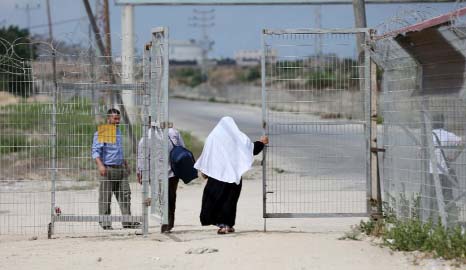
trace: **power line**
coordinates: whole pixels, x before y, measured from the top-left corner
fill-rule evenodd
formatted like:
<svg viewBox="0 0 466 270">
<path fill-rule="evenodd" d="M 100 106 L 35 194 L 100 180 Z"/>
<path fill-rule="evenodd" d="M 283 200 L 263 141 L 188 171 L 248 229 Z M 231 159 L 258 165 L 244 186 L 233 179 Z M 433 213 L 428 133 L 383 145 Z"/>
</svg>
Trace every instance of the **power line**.
<svg viewBox="0 0 466 270">
<path fill-rule="evenodd" d="M 22 4 L 24 5 L 16 4 L 15 7 L 16 9 L 25 10 L 26 14 L 27 24 L 28 31 L 29 30 L 31 26 L 30 24 L 31 20 L 30 17 L 30 13 L 33 9 L 34 10 L 40 9 L 40 4 L 36 2 L 37 3 L 33 3 L 28 1 L 29 2 Z"/>
<path fill-rule="evenodd" d="M 198 43 L 202 50 L 202 59 L 201 68 L 203 76 L 207 75 L 206 74 L 206 68 L 208 52 L 212 50 L 213 42 L 208 36 L 207 29 L 212 27 L 216 24 L 213 22 L 215 18 L 214 9 L 206 10 L 200 10 L 194 9 L 193 11 L 196 15 L 188 19 L 194 22 L 189 25 L 196 28 L 201 28 L 202 32 L 202 36 Z"/>
<path fill-rule="evenodd" d="M 53 26 L 58 25 L 65 24 L 78 21 L 86 20 L 88 18 L 86 17 L 81 17 L 77 18 L 71 19 L 59 21 L 52 23 Z M 35 25 L 30 27 L 31 29 L 36 28 L 41 28 L 48 27 L 48 24 L 38 24 L 40 25 Z"/>
<path fill-rule="evenodd" d="M 18 4 L 15 5 L 15 8 L 25 10 L 26 14 L 27 23 L 28 37 L 30 41 L 31 39 L 31 30 L 30 32 L 31 26 L 31 20 L 30 16 L 31 10 L 35 10 L 40 9 L 40 4 L 36 2 L 34 3 L 33 4 L 30 0 L 22 5 Z M 32 60 L 34 55 L 33 53 L 33 49 L 32 44 L 29 44 L 29 48 L 30 58 Z"/>
</svg>

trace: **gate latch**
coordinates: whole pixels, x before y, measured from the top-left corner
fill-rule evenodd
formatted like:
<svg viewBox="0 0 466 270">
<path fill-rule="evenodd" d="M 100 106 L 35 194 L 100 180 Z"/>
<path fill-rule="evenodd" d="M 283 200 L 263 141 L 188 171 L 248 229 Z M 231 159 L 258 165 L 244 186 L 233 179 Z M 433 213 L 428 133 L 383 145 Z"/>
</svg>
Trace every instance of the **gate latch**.
<svg viewBox="0 0 466 270">
<path fill-rule="evenodd" d="M 162 122 L 161 121 L 160 126 L 162 129 L 168 128 L 172 128 L 173 127 L 173 123 L 171 122 Z"/>
<path fill-rule="evenodd" d="M 387 150 L 384 148 L 371 147 L 371 149 L 370 149 L 372 153 L 383 152 L 384 152 Z"/>
</svg>

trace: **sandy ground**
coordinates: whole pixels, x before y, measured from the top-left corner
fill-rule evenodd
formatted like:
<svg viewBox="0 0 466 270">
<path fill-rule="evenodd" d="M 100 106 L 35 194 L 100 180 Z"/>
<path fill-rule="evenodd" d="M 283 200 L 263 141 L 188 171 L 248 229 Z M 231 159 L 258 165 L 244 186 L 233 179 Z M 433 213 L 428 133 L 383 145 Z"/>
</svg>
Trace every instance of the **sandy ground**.
<svg viewBox="0 0 466 270">
<path fill-rule="evenodd" d="M 264 221 L 261 217 L 262 213 L 262 187 L 259 167 L 255 167 L 245 177 L 238 208 L 236 233 L 227 235 L 217 235 L 215 227 L 201 227 L 198 219 L 204 182 L 200 180 L 193 184 L 187 185 L 180 183 L 176 216 L 176 226 L 172 234 L 159 234 L 156 222 L 152 221 L 149 235 L 145 238 L 132 230 L 115 230 L 110 233 L 96 236 L 79 237 L 67 235 L 57 235 L 52 241 L 40 236 L 36 241 L 32 238 L 5 236 L 0 236 L 0 269 L 28 270 L 33 269 L 113 269 L 284 269 L 379 269 L 454 269 L 437 261 L 423 261 L 414 265 L 412 255 L 396 252 L 378 246 L 368 239 L 362 241 L 346 240 L 338 240 L 351 225 L 359 222 L 359 218 L 327 219 L 267 219 L 267 232 L 264 232 Z"/>
</svg>

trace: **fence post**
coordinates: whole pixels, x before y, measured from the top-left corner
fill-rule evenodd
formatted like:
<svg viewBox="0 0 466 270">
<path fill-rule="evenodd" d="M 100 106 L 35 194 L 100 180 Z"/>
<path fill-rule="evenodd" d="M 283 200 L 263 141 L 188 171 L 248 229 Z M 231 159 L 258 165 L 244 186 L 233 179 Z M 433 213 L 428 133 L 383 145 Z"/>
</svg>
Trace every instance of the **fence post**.
<svg viewBox="0 0 466 270">
<path fill-rule="evenodd" d="M 57 115 L 57 95 L 58 95 L 56 71 L 56 51 L 53 47 L 52 58 L 53 85 L 52 94 L 53 98 L 51 120 L 52 121 L 51 126 L 52 130 L 51 135 L 51 153 L 52 157 L 51 164 L 51 221 L 48 227 L 48 239 L 50 239 L 54 233 L 54 223 L 56 200 L 56 191 L 57 169 Z"/>
<path fill-rule="evenodd" d="M 261 63 L 261 87 L 262 109 L 262 121 L 263 135 L 268 135 L 267 132 L 266 111 L 267 107 L 266 100 L 267 102 L 266 95 L 266 66 L 265 68 L 266 62 L 266 56 L 267 58 L 265 39 L 266 38 L 265 33 L 265 29 L 263 29 L 261 35 L 261 46 L 262 50 Z M 267 173 L 266 166 L 267 158 L 266 160 L 267 147 L 263 148 L 262 165 L 262 184 L 263 206 L 262 208 L 263 212 L 264 227 L 263 228 L 265 233 L 267 229 L 266 224 L 266 215 L 267 211 L 266 206 L 267 201 L 266 190 Z"/>
<path fill-rule="evenodd" d="M 377 131 L 377 120 L 378 116 L 377 111 L 377 94 L 378 90 L 377 83 L 377 66 L 375 62 L 371 60 L 370 64 L 371 68 L 370 78 L 371 80 L 370 103 L 371 126 L 370 133 L 371 163 L 370 161 L 371 200 L 371 218 L 377 220 L 381 216 L 382 212 L 382 203 L 381 194 L 380 179 L 378 171 L 379 168 L 378 163 Z"/>
</svg>

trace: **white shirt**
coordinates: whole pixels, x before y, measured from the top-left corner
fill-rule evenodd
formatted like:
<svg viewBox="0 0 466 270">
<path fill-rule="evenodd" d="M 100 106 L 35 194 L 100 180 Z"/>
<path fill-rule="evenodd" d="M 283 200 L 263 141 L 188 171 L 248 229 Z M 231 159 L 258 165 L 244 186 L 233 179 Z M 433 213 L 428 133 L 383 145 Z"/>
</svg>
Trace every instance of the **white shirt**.
<svg viewBox="0 0 466 270">
<path fill-rule="evenodd" d="M 435 129 L 431 131 L 435 134 L 432 134 L 433 143 L 437 166 L 438 172 L 440 174 L 448 174 L 448 168 L 447 163 L 442 153 L 441 147 L 450 146 L 456 146 L 461 144 L 461 138 L 457 136 L 453 133 L 447 131 L 441 128 L 442 129 Z M 436 162 L 432 160 L 429 164 L 429 172 L 433 174 L 432 162 Z M 435 135 L 439 138 L 437 139 Z M 440 145 L 438 144 L 440 140 Z M 445 154 L 445 149 L 444 152 Z"/>
<path fill-rule="evenodd" d="M 162 149 L 162 140 L 163 136 L 160 130 L 154 133 L 155 129 L 148 129 L 148 137 L 142 137 L 139 142 L 138 145 L 137 172 L 141 173 L 149 170 L 144 170 L 144 162 L 145 158 L 150 159 L 150 151 L 147 151 L 147 157 L 144 157 L 145 138 L 147 138 L 149 143 L 152 143 L 156 145 L 156 149 Z M 168 135 L 171 140 L 175 145 L 179 145 L 185 147 L 185 145 L 181 135 L 180 135 L 179 131 L 174 128 L 169 128 Z M 167 160 L 168 166 L 168 178 L 175 176 L 171 168 L 169 159 Z M 161 162 L 163 161 L 163 155 L 160 153 L 156 153 L 159 157 L 157 162 L 158 166 L 162 166 Z M 168 153 L 170 153 L 173 148 L 172 144 L 169 139 L 168 144 Z M 146 145 L 149 147 L 149 144 Z"/>
</svg>

